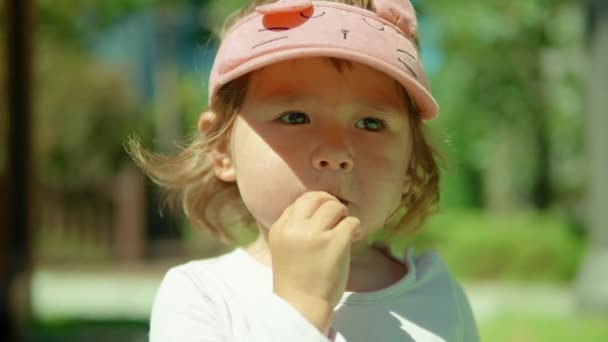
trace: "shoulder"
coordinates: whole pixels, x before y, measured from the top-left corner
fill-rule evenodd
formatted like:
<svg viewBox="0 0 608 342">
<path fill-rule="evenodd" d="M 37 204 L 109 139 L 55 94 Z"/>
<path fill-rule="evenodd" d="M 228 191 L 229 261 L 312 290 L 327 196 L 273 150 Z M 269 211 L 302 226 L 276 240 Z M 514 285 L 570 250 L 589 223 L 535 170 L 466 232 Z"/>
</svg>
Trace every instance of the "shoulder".
<svg viewBox="0 0 608 342">
<path fill-rule="evenodd" d="M 171 268 L 165 274 L 158 291 L 157 296 L 177 299 L 181 296 L 191 296 L 194 292 L 200 295 L 212 295 L 214 292 L 221 291 L 224 283 L 239 275 L 239 256 L 236 249 L 231 252 L 207 259 L 191 261 Z"/>
<path fill-rule="evenodd" d="M 239 262 L 234 258 L 234 251 L 213 258 L 188 262 L 171 268 L 166 273 L 156 293 L 150 319 L 150 341 L 182 340 L 193 340 L 203 332 L 207 334 L 223 334 L 222 328 L 227 317 L 223 309 L 223 304 L 230 295 L 223 284 L 227 282 L 232 273 L 236 273 L 234 265 Z"/>
<path fill-rule="evenodd" d="M 406 262 L 414 266 L 412 268 L 415 274 L 414 276 L 419 284 L 420 285 L 429 285 L 430 282 L 436 287 L 451 291 L 449 293 L 459 297 L 465 294 L 459 283 L 450 271 L 448 265 L 437 251 L 433 250 L 426 250 L 418 255 L 415 254 L 413 249 L 409 248 L 406 253 Z"/>
<path fill-rule="evenodd" d="M 461 335 L 465 337 L 463 341 L 479 341 L 479 338 L 473 312 L 467 294 L 462 286 L 449 270 L 448 266 L 439 253 L 433 250 L 429 250 L 424 252 L 418 256 L 413 256 L 413 250 L 408 250 L 408 254 L 411 253 L 413 259 L 413 263 L 416 265 L 417 277 L 420 281 L 436 292 L 442 292 L 446 297 L 443 299 L 452 303 L 460 322 Z"/>
<path fill-rule="evenodd" d="M 419 291 L 442 298 L 445 303 L 450 303 L 460 316 L 469 308 L 467 298 L 464 290 L 459 282 L 451 273 L 448 266 L 439 253 L 433 250 L 427 250 L 419 255 L 415 255 L 413 249 L 408 249 L 406 256 L 406 261 L 412 265 L 413 274 L 411 276 L 415 279 L 416 287 Z"/>
<path fill-rule="evenodd" d="M 239 250 L 235 249 L 227 253 L 216 256 L 211 258 L 191 261 L 173 267 L 168 270 L 167 275 L 175 275 L 180 274 L 192 278 L 196 278 L 201 275 L 220 274 L 227 274 L 234 271 L 234 266 L 238 266 L 240 262 L 239 254 Z"/>
<path fill-rule="evenodd" d="M 411 248 L 406 251 L 405 261 L 410 265 L 414 267 L 411 268 L 414 270 L 416 279 L 420 282 L 431 281 L 444 281 L 451 282 L 455 281 L 446 263 L 438 252 L 434 250 L 426 250 L 416 256 L 414 249 Z"/>
<path fill-rule="evenodd" d="M 213 258 L 188 262 L 171 268 L 166 272 L 156 293 L 152 313 L 152 321 L 156 323 L 162 321 L 158 318 L 170 316 L 174 317 L 185 316 L 195 317 L 202 312 L 200 308 L 210 309 L 219 305 L 226 296 L 226 289 L 223 285 L 235 270 L 235 252 L 234 251 Z"/>
</svg>

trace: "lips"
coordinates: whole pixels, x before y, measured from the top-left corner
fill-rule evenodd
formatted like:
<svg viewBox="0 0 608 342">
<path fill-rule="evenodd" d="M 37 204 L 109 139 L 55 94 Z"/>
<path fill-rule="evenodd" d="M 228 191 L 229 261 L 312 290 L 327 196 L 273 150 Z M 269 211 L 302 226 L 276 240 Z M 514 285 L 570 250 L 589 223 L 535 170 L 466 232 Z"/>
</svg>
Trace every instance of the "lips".
<svg viewBox="0 0 608 342">
<path fill-rule="evenodd" d="M 331 195 L 340 201 L 343 205 L 347 205 L 351 204 L 351 202 L 341 194 L 343 193 L 334 188 L 334 189 L 321 188 L 321 189 L 317 191 L 322 191 L 327 193 Z"/>
<path fill-rule="evenodd" d="M 350 204 L 348 203 L 350 202 L 340 197 L 336 196 L 335 196 L 342 204 L 346 205 Z"/>
<path fill-rule="evenodd" d="M 347 205 L 351 202 L 349 201 L 340 195 L 339 196 L 338 192 L 334 192 L 328 191 L 329 195 L 330 194 L 340 201 L 342 204 Z"/>
</svg>

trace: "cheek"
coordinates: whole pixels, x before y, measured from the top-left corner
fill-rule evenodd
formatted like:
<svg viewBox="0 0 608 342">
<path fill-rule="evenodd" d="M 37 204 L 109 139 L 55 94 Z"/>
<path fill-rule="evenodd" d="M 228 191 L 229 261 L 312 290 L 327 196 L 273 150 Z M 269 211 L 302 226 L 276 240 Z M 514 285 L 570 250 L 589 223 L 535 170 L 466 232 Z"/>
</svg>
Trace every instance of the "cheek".
<svg viewBox="0 0 608 342">
<path fill-rule="evenodd" d="M 410 146 L 404 141 L 394 139 L 382 142 L 366 143 L 360 143 L 357 149 L 359 155 L 364 156 L 362 160 L 355 166 L 361 168 L 367 179 L 371 179 L 378 182 L 394 188 L 402 184 L 407 172 L 411 157 Z M 403 188 L 399 186 L 399 189 Z"/>
<path fill-rule="evenodd" d="M 242 200 L 255 219 L 265 227 L 270 227 L 278 218 L 286 207 L 290 205 L 297 197 L 299 188 L 294 174 L 280 155 L 270 147 L 269 143 L 263 139 L 250 127 L 242 125 L 237 125 L 233 137 L 232 151 L 235 164 L 238 186 Z"/>
<path fill-rule="evenodd" d="M 400 205 L 403 192 L 403 186 L 406 179 L 407 168 L 410 158 L 408 145 L 394 143 L 394 144 L 383 145 L 385 148 L 375 150 L 367 146 L 361 146 L 361 151 L 364 151 L 368 158 L 359 161 L 357 178 L 362 192 L 363 203 L 369 209 L 366 214 L 369 225 L 366 229 L 370 232 L 382 227 L 393 211 Z"/>
<path fill-rule="evenodd" d="M 360 182 L 365 182 L 361 185 L 364 190 L 363 196 L 371 201 L 368 205 L 378 208 L 384 208 L 387 212 L 391 212 L 400 203 L 403 191 L 403 187 L 406 177 L 406 168 L 402 166 L 402 163 L 398 163 L 382 160 L 381 162 L 371 163 L 367 165 L 362 171 Z"/>
</svg>

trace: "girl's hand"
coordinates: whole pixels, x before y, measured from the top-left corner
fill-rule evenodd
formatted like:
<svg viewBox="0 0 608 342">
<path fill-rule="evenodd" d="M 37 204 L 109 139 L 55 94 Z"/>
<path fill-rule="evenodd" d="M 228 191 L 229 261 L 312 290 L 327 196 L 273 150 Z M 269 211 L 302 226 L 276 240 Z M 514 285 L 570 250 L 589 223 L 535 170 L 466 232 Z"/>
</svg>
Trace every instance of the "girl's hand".
<svg viewBox="0 0 608 342">
<path fill-rule="evenodd" d="M 359 232 L 359 219 L 348 215 L 348 209 L 335 197 L 325 192 L 307 192 L 301 196 L 290 206 L 285 209 L 281 216 L 272 226 L 269 233 L 269 244 L 272 260 L 274 292 L 291 304 L 322 332 L 327 333 L 334 308 L 346 288 L 350 264 L 350 245 Z"/>
</svg>

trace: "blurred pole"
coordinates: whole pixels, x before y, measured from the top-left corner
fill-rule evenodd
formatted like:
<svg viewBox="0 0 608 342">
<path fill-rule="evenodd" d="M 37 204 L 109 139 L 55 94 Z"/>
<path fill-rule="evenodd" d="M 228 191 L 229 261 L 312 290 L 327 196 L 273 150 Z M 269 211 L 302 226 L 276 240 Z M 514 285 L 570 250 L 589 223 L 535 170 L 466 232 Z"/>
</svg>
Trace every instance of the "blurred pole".
<svg viewBox="0 0 608 342">
<path fill-rule="evenodd" d="M 0 217 L 2 226 L 0 230 L 0 291 L 0 329 L 3 341 L 13 341 L 22 340 L 23 327 L 30 319 L 29 293 L 30 256 L 30 192 L 31 171 L 30 160 L 31 77 L 32 9 L 32 0 L 6 0 L 5 5 L 6 31 L 6 70 L 8 85 L 7 103 L 8 121 L 7 129 L 8 143 L 8 160 L 6 174 L 2 174 L 1 192 L 2 196 L 0 201 L 2 213 Z"/>
<path fill-rule="evenodd" d="M 608 161 L 608 0 L 587 0 L 587 79 L 586 83 L 587 107 L 585 140 L 589 170 L 586 207 L 588 211 L 587 217 L 588 235 L 588 248 L 579 272 L 577 282 L 577 295 L 580 308 L 586 312 L 608 313 L 608 181 L 607 177 Z"/>
<path fill-rule="evenodd" d="M 117 210 L 115 220 L 115 239 L 114 243 L 119 261 L 124 264 L 137 264 L 143 261 L 145 253 L 146 232 L 145 213 L 146 212 L 145 205 L 146 198 L 145 191 L 145 180 L 143 176 L 135 166 L 131 164 L 125 164 L 117 176 L 116 187 L 114 191 Z"/>
</svg>

